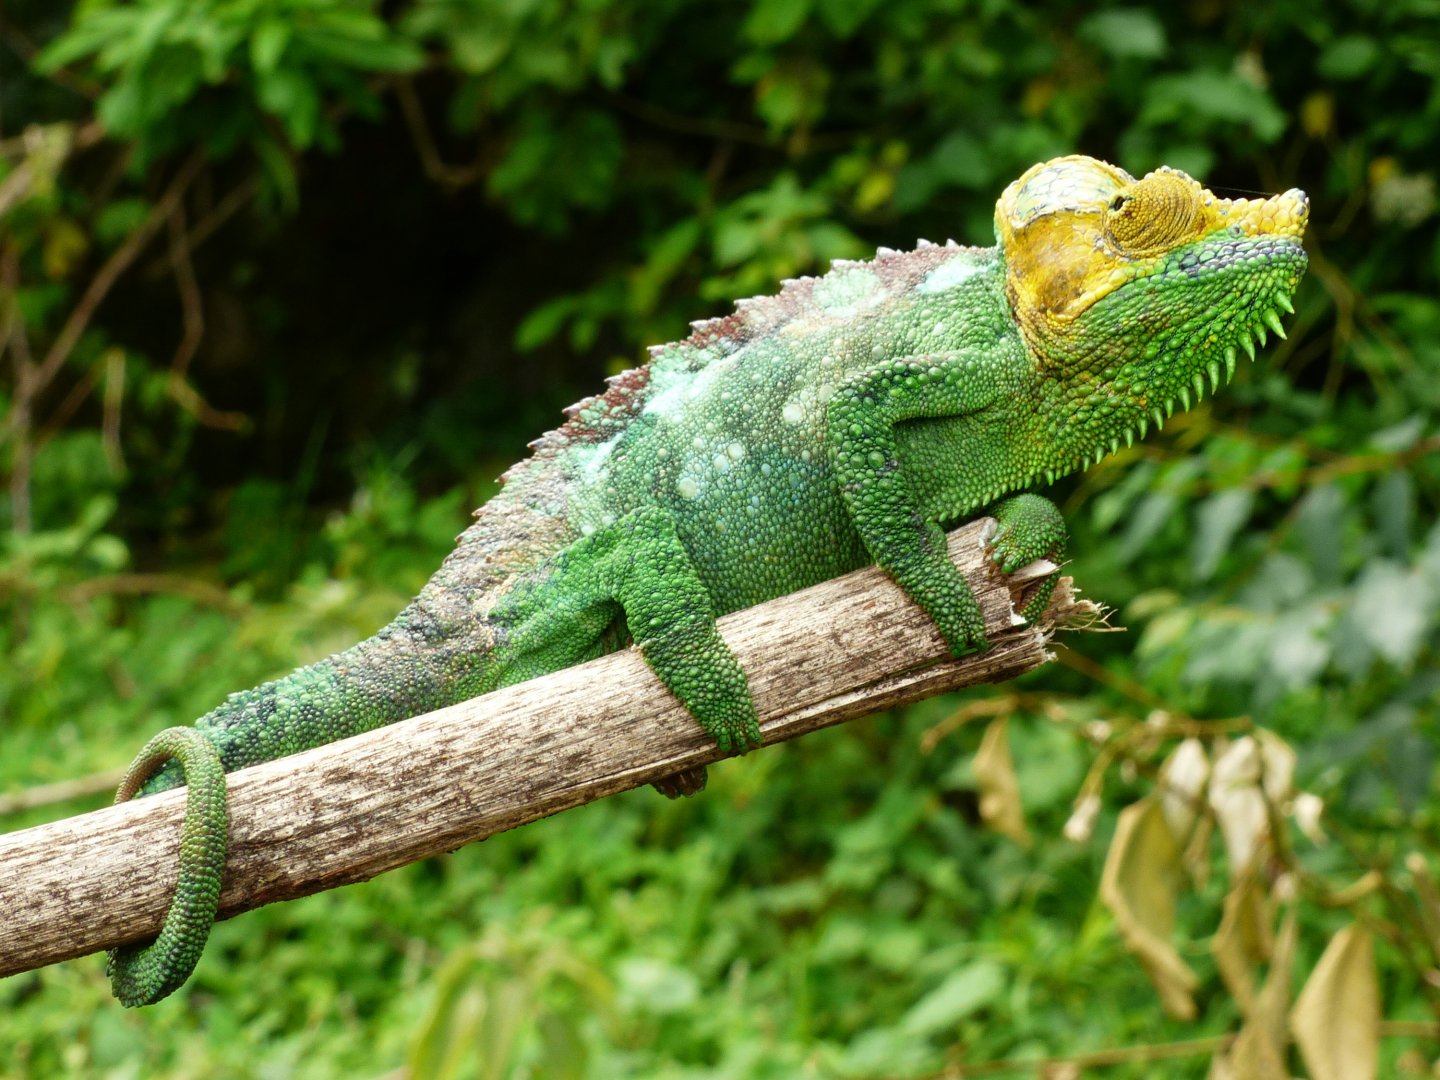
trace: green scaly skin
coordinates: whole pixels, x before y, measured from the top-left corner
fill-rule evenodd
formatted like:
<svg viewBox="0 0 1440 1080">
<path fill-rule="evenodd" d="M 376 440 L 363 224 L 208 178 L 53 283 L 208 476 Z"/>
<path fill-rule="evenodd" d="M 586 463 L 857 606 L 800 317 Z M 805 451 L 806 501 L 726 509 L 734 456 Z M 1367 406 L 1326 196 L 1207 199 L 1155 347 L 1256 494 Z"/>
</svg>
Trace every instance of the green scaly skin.
<svg viewBox="0 0 1440 1080">
<path fill-rule="evenodd" d="M 161 732 L 136 761 L 118 799 L 190 783 L 178 889 L 157 942 L 111 951 L 113 989 L 125 1005 L 152 1003 L 175 990 L 195 966 L 214 916 L 226 849 L 223 772 L 301 751 L 590 659 L 630 641 L 724 752 L 742 752 L 761 738 L 745 675 L 716 632 L 715 618 L 875 562 L 932 617 L 955 655 L 987 647 L 978 603 L 945 553 L 943 527 L 988 510 L 999 520 L 991 552 L 1000 571 L 1064 557 L 1065 526 L 1055 506 L 1035 494 L 1010 494 L 1085 466 L 1202 394 L 1233 372 L 1237 351 L 1277 322 L 1306 264 L 1300 244 L 1308 205 L 1299 191 L 1257 202 L 1220 200 L 1184 175 L 1164 169 L 1141 180 L 1089 158 L 1064 158 L 1034 167 L 1007 189 L 996 208 L 997 247 L 922 244 L 913 252 L 880 251 L 871 262 L 838 262 L 824 277 L 788 282 L 776 296 L 739 302 L 733 315 L 696 324 L 688 340 L 652 349 L 651 363 L 613 378 L 607 391 L 569 409 L 567 424 L 536 441 L 418 597 L 387 628 L 348 651 L 231 698 L 190 728 Z M 670 794 L 698 789 L 703 779 L 689 775 L 661 788 Z M 1023 614 L 1039 615 L 1048 590 Z"/>
</svg>

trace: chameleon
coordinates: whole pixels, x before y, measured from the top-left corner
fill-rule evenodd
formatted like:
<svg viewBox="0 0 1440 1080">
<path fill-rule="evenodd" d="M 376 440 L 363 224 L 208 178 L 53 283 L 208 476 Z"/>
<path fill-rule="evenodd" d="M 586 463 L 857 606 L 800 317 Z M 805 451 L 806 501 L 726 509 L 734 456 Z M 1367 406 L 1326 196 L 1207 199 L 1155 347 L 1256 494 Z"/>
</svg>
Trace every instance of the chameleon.
<svg viewBox="0 0 1440 1080">
<path fill-rule="evenodd" d="M 1140 178 L 1094 158 L 1072 155 L 1033 165 L 1001 193 L 992 248 L 922 242 L 912 251 L 879 250 L 871 261 L 836 261 L 824 275 L 786 281 L 775 295 L 738 301 L 732 314 L 697 322 L 684 340 L 651 348 L 648 363 L 611 378 L 605 391 L 566 409 L 566 423 L 530 444 L 532 455 L 509 469 L 433 577 L 391 623 L 351 649 L 229 698 L 190 727 L 166 728 L 145 745 L 123 779 L 116 802 L 188 784 L 176 892 L 156 939 L 110 949 L 107 968 L 115 996 L 128 1007 L 156 1002 L 181 987 L 197 963 L 217 911 L 227 846 L 226 772 L 314 747 L 582 662 L 630 643 L 723 753 L 742 753 L 761 741 L 746 676 L 716 630 L 717 617 L 870 564 L 878 564 L 931 619 L 955 656 L 987 648 L 979 605 L 946 553 L 944 527 L 986 512 L 996 520 L 988 555 L 1003 573 L 1050 559 L 1052 588 L 1068 537 L 1059 509 L 1029 488 L 1086 467 L 1220 387 L 1281 322 L 1308 262 L 1302 244 L 1310 204 L 1298 189 L 1264 199 L 1221 199 L 1185 173 L 1165 166 Z M 657 784 L 669 795 L 698 791 L 703 774 Z M 1049 597 L 1043 586 L 1020 615 L 1035 618 Z"/>
</svg>

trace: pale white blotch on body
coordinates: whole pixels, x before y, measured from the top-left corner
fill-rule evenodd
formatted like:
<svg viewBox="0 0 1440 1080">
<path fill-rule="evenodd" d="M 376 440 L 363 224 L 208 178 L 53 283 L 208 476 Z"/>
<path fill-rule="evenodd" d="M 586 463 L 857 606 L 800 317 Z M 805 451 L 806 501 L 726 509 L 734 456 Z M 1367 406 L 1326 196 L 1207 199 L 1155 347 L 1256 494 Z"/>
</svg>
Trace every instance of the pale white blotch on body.
<svg viewBox="0 0 1440 1080">
<path fill-rule="evenodd" d="M 853 268 L 831 272 L 816 282 L 812 298 L 823 313 L 834 318 L 850 318 L 858 310 L 873 306 L 883 300 L 884 294 L 877 274 L 862 268 Z"/>
<path fill-rule="evenodd" d="M 941 292 L 952 288 L 981 272 L 981 267 L 968 259 L 960 258 L 952 258 L 929 272 L 915 291 L 924 294 Z"/>
<path fill-rule="evenodd" d="M 711 359 L 696 372 L 683 367 L 670 369 L 653 362 L 651 366 L 651 382 L 647 401 L 642 410 L 642 415 L 653 415 L 663 419 L 678 419 L 687 413 L 687 403 L 704 395 L 716 379 L 732 370 L 736 362 L 734 358 Z"/>
<path fill-rule="evenodd" d="M 605 442 L 591 447 L 579 447 L 576 454 L 581 458 L 581 474 L 587 482 L 595 482 L 601 475 L 606 463 L 622 436 L 617 434 Z"/>
</svg>

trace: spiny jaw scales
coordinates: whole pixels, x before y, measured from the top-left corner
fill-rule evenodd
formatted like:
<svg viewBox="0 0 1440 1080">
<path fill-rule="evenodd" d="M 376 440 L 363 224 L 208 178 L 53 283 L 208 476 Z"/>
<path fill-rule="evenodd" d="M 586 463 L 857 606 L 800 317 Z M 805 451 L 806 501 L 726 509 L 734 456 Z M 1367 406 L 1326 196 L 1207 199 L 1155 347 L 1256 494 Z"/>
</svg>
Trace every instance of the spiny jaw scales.
<svg viewBox="0 0 1440 1080">
<path fill-rule="evenodd" d="M 1041 470 L 1030 477 L 1030 483 L 1038 483 L 1041 478 L 1051 484 L 1058 477 L 1088 468 L 1109 453 L 1117 452 L 1122 441 L 1129 448 L 1137 438 L 1146 438 L 1152 419 L 1156 430 L 1163 429 L 1164 423 L 1177 409 L 1185 412 L 1204 398 L 1207 373 L 1210 393 L 1215 393 L 1235 376 L 1239 349 L 1244 349 L 1253 363 L 1257 355 L 1256 342 L 1262 347 L 1269 341 L 1267 331 L 1272 331 L 1282 339 L 1287 338 L 1281 320 L 1281 312 L 1294 313 L 1289 293 L 1280 291 L 1271 298 L 1272 306 L 1249 310 L 1249 321 L 1236 323 L 1226 328 L 1227 335 L 1237 342 L 1224 348 L 1224 366 L 1216 359 L 1209 359 L 1205 372 L 1194 371 L 1191 386 L 1179 385 L 1172 396 L 1164 399 L 1152 398 L 1148 416 L 1142 411 L 1133 425 L 1110 438 L 1109 442 L 1075 458 L 1065 467 Z"/>
</svg>

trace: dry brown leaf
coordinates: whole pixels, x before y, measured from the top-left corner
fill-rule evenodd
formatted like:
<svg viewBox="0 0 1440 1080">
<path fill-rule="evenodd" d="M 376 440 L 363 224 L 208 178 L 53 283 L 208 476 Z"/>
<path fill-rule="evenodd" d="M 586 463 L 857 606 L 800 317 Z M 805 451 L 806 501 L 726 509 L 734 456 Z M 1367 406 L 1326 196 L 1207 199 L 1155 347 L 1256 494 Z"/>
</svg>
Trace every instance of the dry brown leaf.
<svg viewBox="0 0 1440 1080">
<path fill-rule="evenodd" d="M 1199 819 L 1183 852 L 1182 860 L 1190 879 L 1196 888 L 1203 890 L 1208 884 L 1211 874 L 1211 844 L 1215 827 L 1213 818 L 1207 815 Z"/>
<path fill-rule="evenodd" d="M 1211 1077 L 1217 1080 L 1289 1080 L 1290 1074 L 1286 1062 L 1286 1010 L 1289 1004 L 1291 976 L 1297 933 L 1294 908 L 1290 907 L 1284 919 L 1270 955 L 1270 969 L 1264 986 L 1249 1006 L 1246 1022 L 1230 1047 L 1218 1055 L 1212 1063 Z"/>
<path fill-rule="evenodd" d="M 1008 740 L 1008 718 L 1000 718 L 988 725 L 972 764 L 972 768 L 979 790 L 979 808 L 982 819 L 993 829 L 1023 845 L 1030 845 L 1031 838 L 1025 825 L 1023 809 Z"/>
<path fill-rule="evenodd" d="M 1256 875 L 1250 874 L 1232 887 L 1225 898 L 1221 923 L 1211 943 L 1211 950 L 1223 981 L 1247 1017 L 1252 1013 L 1255 1003 L 1256 987 L 1254 969 L 1269 959 L 1273 943 L 1270 927 L 1270 915 L 1264 892 Z"/>
<path fill-rule="evenodd" d="M 1265 729 L 1257 729 L 1255 737 L 1258 744 L 1262 770 L 1261 782 L 1264 793 L 1277 808 L 1293 793 L 1293 781 L 1297 755 L 1293 748 L 1279 736 Z"/>
<path fill-rule="evenodd" d="M 1205 786 L 1210 774 L 1210 764 L 1202 743 L 1194 737 L 1183 740 L 1162 764 L 1160 772 L 1161 781 L 1160 790 L 1166 820 L 1178 842 L 1183 845 L 1190 835 L 1205 801 Z"/>
<path fill-rule="evenodd" d="M 1324 813 L 1324 801 L 1318 796 L 1309 792 L 1298 792 L 1291 804 L 1291 812 L 1298 828 L 1310 841 L 1318 846 L 1324 845 L 1328 840 L 1320 823 Z"/>
<path fill-rule="evenodd" d="M 1377 1076 L 1380 1012 L 1380 996 L 1371 934 L 1356 923 L 1335 934 L 1306 983 L 1290 1015 L 1290 1025 L 1312 1080 L 1373 1080 Z"/>
<path fill-rule="evenodd" d="M 1064 826 L 1062 832 L 1065 839 L 1077 844 L 1087 842 L 1092 835 L 1102 804 L 1099 794 L 1088 792 L 1078 798 L 1071 814 Z"/>
<path fill-rule="evenodd" d="M 1183 878 L 1180 848 L 1165 820 L 1162 804 L 1152 795 L 1121 811 L 1107 858 L 1100 888 L 1100 898 L 1111 910 L 1127 947 L 1141 960 L 1159 992 L 1162 1005 L 1171 1016 L 1192 1020 L 1197 1013 L 1192 995 L 1198 980 L 1172 944 L 1176 905 Z"/>
<path fill-rule="evenodd" d="M 1209 787 L 1209 801 L 1220 826 L 1233 876 L 1242 877 L 1255 862 L 1268 832 L 1268 813 L 1261 783 L 1263 771 L 1261 746 L 1253 737 L 1245 736 L 1230 744 L 1214 761 Z"/>
</svg>

